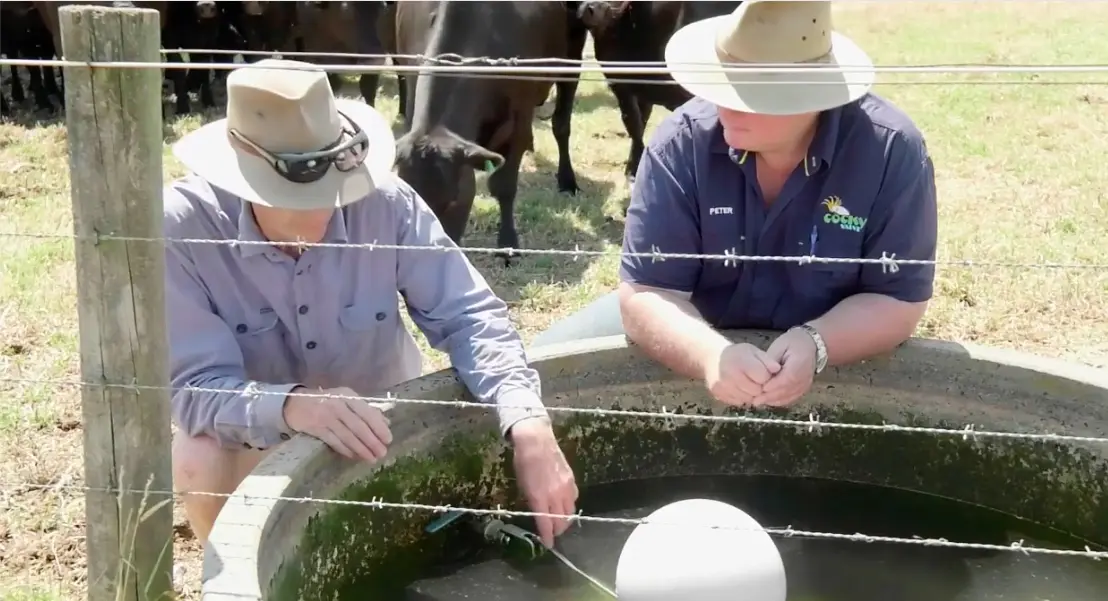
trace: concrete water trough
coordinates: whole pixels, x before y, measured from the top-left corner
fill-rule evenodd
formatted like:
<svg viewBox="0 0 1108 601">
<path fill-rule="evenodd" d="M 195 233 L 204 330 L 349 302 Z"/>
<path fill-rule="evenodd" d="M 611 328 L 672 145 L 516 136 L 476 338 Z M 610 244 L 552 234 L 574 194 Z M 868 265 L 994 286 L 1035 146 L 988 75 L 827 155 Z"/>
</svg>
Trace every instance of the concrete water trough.
<svg viewBox="0 0 1108 601">
<path fill-rule="evenodd" d="M 388 461 L 376 467 L 339 458 L 315 440 L 298 436 L 266 459 L 229 500 L 214 529 L 204 560 L 204 601 L 395 599 L 397 591 L 456 553 L 459 542 L 450 535 L 427 536 L 423 527 L 436 516 L 428 511 L 289 501 L 275 497 L 398 502 L 461 507 L 527 509 L 514 492 L 509 451 L 497 435 L 495 413 L 486 409 L 400 404 L 390 411 L 394 440 Z M 582 510 L 589 515 L 588 490 L 612 483 L 680 477 L 775 476 L 810 477 L 914 491 L 989 508 L 1074 536 L 1079 548 L 1108 544 L 1108 443 L 1070 441 L 689 420 L 556 412 L 555 426 L 582 490 Z M 1098 370 L 1015 353 L 914 338 L 889 356 L 844 368 L 830 368 L 818 377 L 810 394 L 792 411 L 737 413 L 709 399 L 701 383 L 678 377 L 645 356 L 621 335 L 547 346 L 531 352 L 532 363 L 541 374 L 547 406 L 767 416 L 842 423 L 887 424 L 948 428 L 1101 437 L 1108 435 L 1108 376 Z M 438 371 L 392 389 L 395 398 L 473 400 L 450 371 Z M 772 338 L 762 332 L 729 332 L 729 336 L 765 347 Z M 1100 566 L 1107 563 L 1078 558 L 1073 561 Z"/>
</svg>

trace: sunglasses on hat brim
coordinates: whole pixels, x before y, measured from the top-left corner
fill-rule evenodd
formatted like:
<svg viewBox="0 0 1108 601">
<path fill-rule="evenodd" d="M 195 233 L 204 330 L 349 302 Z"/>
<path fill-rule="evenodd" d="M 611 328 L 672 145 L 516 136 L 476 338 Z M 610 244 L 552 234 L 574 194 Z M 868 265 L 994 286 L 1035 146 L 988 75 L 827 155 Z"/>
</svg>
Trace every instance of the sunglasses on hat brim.
<svg viewBox="0 0 1108 601">
<path fill-rule="evenodd" d="M 244 151 L 264 159 L 281 177 L 293 183 L 307 184 L 321 180 L 333 166 L 341 172 L 348 172 L 362 165 L 367 157 L 369 142 L 367 134 L 352 120 L 340 111 L 340 116 L 349 124 L 349 128 L 345 127 L 336 142 L 320 150 L 300 153 L 292 152 L 270 152 L 235 129 L 228 129 L 228 135 L 232 142 Z"/>
</svg>

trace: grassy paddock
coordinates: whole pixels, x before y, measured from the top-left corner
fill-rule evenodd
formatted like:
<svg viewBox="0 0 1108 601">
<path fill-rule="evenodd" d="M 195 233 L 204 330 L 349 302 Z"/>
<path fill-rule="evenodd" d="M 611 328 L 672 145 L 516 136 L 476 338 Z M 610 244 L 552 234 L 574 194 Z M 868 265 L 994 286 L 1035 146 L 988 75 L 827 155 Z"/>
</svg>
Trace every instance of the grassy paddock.
<svg viewBox="0 0 1108 601">
<path fill-rule="evenodd" d="M 1061 86 L 880 85 L 879 91 L 909 111 L 927 135 L 940 180 L 940 258 L 1006 262 L 1097 262 L 1108 226 L 1108 165 L 1108 85 L 1076 84 Z M 0 590 L 0 601 L 41 601 L 78 598 L 84 590 L 83 500 L 79 495 L 25 491 L 10 482 L 78 484 L 82 481 L 80 406 L 76 390 L 0 383 Z M 1108 4 L 1068 2 L 1005 2 L 904 3 L 845 5 L 839 9 L 839 26 L 870 50 L 878 64 L 994 63 L 1108 63 L 1108 42 L 1100 24 L 1108 20 Z M 1103 317 L 1108 284 L 1106 272 L 944 267 L 939 270 L 936 297 L 918 335 L 1016 348 L 1102 366 L 1108 364 L 1108 322 Z M 614 103 L 600 83 L 581 85 L 573 128 L 575 163 L 584 193 L 575 199 L 557 195 L 553 176 L 554 144 L 546 123 L 537 124 L 537 153 L 526 160 L 517 215 L 523 241 L 529 248 L 616 248 L 629 189 L 621 176 L 628 145 Z M 74 273 L 71 241 L 0 237 L 0 377 L 75 379 L 78 373 Z M 0 125 L 0 231 L 71 233 L 64 128 L 57 123 Z M 490 257 L 476 256 L 475 262 L 512 308 L 513 317 L 527 339 L 616 284 L 616 259 L 574 261 L 563 257 L 528 257 L 508 271 Z M 200 555 L 179 513 L 176 553 L 184 578 L 183 598 L 196 598 Z M 467 245 L 494 245 L 497 210 L 490 198 L 479 200 Z M 965 81 L 969 75 L 884 75 L 881 80 Z M 1002 75 L 1027 81 L 1096 79 L 1096 75 Z M 202 123 L 195 117 L 172 122 L 167 142 Z M 380 104 L 388 114 L 396 113 L 390 86 Z M 166 150 L 166 179 L 182 174 Z"/>
</svg>

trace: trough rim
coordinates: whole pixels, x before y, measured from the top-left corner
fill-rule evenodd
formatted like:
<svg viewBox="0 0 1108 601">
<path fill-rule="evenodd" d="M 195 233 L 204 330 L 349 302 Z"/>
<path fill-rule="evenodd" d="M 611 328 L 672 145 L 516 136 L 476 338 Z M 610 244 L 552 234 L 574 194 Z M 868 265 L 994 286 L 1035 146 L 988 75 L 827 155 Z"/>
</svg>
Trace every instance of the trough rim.
<svg viewBox="0 0 1108 601">
<path fill-rule="evenodd" d="M 311 464 L 318 454 L 331 452 L 323 442 L 306 435 L 297 435 L 265 457 L 228 499 L 212 529 L 204 553 L 201 580 L 203 601 L 240 601 L 264 599 L 263 588 L 269 585 L 260 581 L 258 560 L 264 535 L 274 509 L 283 497 L 295 497 L 293 483 L 300 480 L 303 469 Z M 1026 352 L 974 344 L 918 337 L 912 337 L 892 351 L 854 364 L 859 365 L 905 355 L 957 356 L 963 360 L 996 365 L 1040 373 L 1108 390 L 1108 370 L 1061 359 L 1040 356 Z M 588 353 L 630 350 L 636 346 L 623 333 L 533 347 L 527 350 L 528 362 L 533 365 Z M 420 398 L 429 396 L 426 391 L 461 385 L 452 368 L 448 367 L 401 383 L 389 389 L 387 394 L 397 398 Z M 760 337 L 771 337 L 781 333 L 767 330 L 729 330 L 720 332 L 736 341 Z M 673 379 L 686 379 L 674 373 Z"/>
</svg>

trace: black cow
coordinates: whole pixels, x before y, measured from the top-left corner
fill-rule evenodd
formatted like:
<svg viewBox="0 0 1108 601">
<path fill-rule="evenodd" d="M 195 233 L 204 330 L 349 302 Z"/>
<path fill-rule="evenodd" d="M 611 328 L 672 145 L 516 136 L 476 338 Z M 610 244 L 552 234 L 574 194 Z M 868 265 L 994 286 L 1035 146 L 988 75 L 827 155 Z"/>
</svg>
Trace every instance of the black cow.
<svg viewBox="0 0 1108 601">
<path fill-rule="evenodd" d="M 296 12 L 296 3 L 260 0 L 243 1 L 241 12 L 233 25 L 242 37 L 246 49 L 252 51 L 260 51 L 281 53 L 297 51 Z M 246 62 L 255 62 L 265 56 L 253 54 L 248 54 L 243 57 Z"/>
<path fill-rule="evenodd" d="M 390 24 L 394 21 L 394 2 L 371 1 L 351 2 L 302 1 L 296 3 L 297 28 L 303 52 L 377 55 L 373 58 L 359 58 L 335 56 L 308 56 L 303 59 L 309 62 L 345 65 L 369 65 L 380 66 L 385 64 L 386 47 L 395 46 L 395 43 L 383 43 L 381 32 L 388 34 L 391 30 Z M 359 77 L 359 88 L 365 101 L 372 106 L 375 101 L 380 72 L 366 72 Z M 330 79 L 336 93 L 341 86 L 341 77 L 333 74 Z M 400 96 L 402 105 L 405 97 L 401 88 Z"/>
<path fill-rule="evenodd" d="M 55 54 L 53 37 L 44 24 L 35 3 L 8 0 L 0 4 L 0 52 L 10 59 L 27 59 L 50 60 Z M 28 73 L 28 84 L 37 108 L 44 111 L 53 112 L 55 107 L 49 96 L 63 97 L 57 84 L 54 67 L 29 66 L 24 68 Z M 24 102 L 25 98 L 22 84 L 16 66 L 10 66 L 12 102 L 18 104 Z M 4 102 L 4 111 L 9 110 Z"/>
<path fill-rule="evenodd" d="M 594 37 L 594 57 L 599 61 L 663 62 L 665 46 L 672 34 L 685 25 L 700 20 L 733 12 L 742 1 L 646 1 L 638 0 L 602 1 L 577 2 L 577 13 Z M 634 178 L 644 148 L 643 135 L 654 105 L 660 105 L 672 111 L 690 99 L 691 95 L 675 83 L 668 74 L 605 74 L 609 87 L 617 100 L 625 128 L 631 141 L 631 146 L 626 165 L 626 174 Z M 657 83 L 620 82 L 627 79 L 652 81 Z"/>
<path fill-rule="evenodd" d="M 501 212 L 498 246 L 517 249 L 519 242 L 514 222 L 514 206 L 521 160 L 525 152 L 533 149 L 532 116 L 547 97 L 552 85 L 550 81 L 426 72 L 416 75 L 406 73 L 411 130 L 397 142 L 397 173 L 417 190 L 440 219 L 448 235 L 458 244 L 464 235 L 475 193 L 475 169 L 494 169 L 488 179 L 489 192 L 497 199 Z M 580 60 L 587 31 L 564 1 L 469 2 L 461 1 L 423 2 L 405 0 L 397 6 L 396 28 L 399 53 L 441 56 L 536 59 L 553 58 Z M 557 82 L 557 104 L 551 127 L 559 149 L 558 190 L 575 194 L 578 189 L 569 154 L 570 121 L 578 80 Z M 543 66 L 538 65 L 526 76 L 541 78 Z"/>
</svg>

